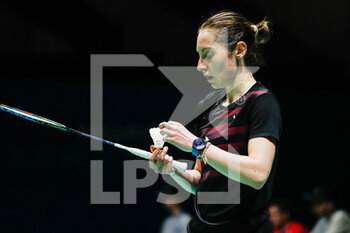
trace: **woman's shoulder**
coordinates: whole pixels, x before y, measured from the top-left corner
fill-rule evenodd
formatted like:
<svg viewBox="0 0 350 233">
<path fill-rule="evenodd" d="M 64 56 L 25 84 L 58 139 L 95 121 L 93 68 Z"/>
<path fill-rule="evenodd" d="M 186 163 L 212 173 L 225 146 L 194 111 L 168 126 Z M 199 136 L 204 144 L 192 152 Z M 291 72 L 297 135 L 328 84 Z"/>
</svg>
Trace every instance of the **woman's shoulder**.
<svg viewBox="0 0 350 233">
<path fill-rule="evenodd" d="M 336 211 L 332 217 L 334 217 L 331 219 L 335 219 L 337 220 L 342 219 L 346 219 L 349 223 L 350 225 L 350 217 L 347 211 L 343 210 L 344 209 L 340 209 Z"/>
<path fill-rule="evenodd" d="M 248 92 L 247 95 L 259 96 L 267 94 L 272 94 L 272 92 L 259 81 L 257 81 Z"/>
<path fill-rule="evenodd" d="M 251 91 L 249 92 L 247 97 L 251 98 L 253 101 L 251 102 L 257 102 L 260 104 L 265 103 L 269 104 L 274 103 L 278 105 L 278 103 L 277 99 L 275 95 L 271 90 L 264 86 L 261 82 L 257 82 L 257 83 Z"/>
</svg>

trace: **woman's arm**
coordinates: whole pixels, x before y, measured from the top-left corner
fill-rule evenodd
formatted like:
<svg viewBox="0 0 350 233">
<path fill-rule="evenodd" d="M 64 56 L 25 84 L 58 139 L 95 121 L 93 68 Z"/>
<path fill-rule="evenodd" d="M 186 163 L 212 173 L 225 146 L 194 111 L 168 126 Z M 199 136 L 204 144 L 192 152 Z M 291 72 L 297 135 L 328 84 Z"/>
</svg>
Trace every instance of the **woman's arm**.
<svg viewBox="0 0 350 233">
<path fill-rule="evenodd" d="M 173 157 L 166 154 L 168 150 L 168 147 L 164 147 L 160 154 L 160 149 L 155 149 L 152 145 L 151 148 L 152 154 L 149 160 L 150 166 L 155 172 L 163 174 L 168 174 L 183 188 L 190 193 L 195 194 L 197 185 L 200 179 L 201 175 L 201 164 L 199 160 L 197 160 L 194 169 L 183 172 L 177 169 L 173 168 Z"/>
<path fill-rule="evenodd" d="M 240 155 L 228 152 L 213 145 L 210 145 L 206 152 L 209 166 L 210 165 L 221 173 L 230 178 L 241 183 L 248 185 L 256 189 L 261 189 L 266 181 L 270 173 L 276 149 L 274 143 L 265 137 L 256 137 L 248 140 L 248 155 Z M 181 123 L 170 121 L 168 122 L 163 122 L 160 124 L 161 132 L 167 134 L 166 141 L 185 151 L 192 151 L 192 142 L 196 137 L 184 127 Z"/>
<path fill-rule="evenodd" d="M 201 165 L 199 159 L 198 161 L 197 159 L 196 164 L 193 170 L 187 170 L 184 172 L 181 171 L 177 169 L 176 168 L 175 173 L 170 173 L 170 176 L 182 187 L 187 191 L 193 194 L 195 194 L 197 185 L 201 177 L 201 171 L 200 173 Z"/>
<path fill-rule="evenodd" d="M 231 153 L 223 150 L 213 145 L 210 145 L 205 154 L 208 164 L 226 176 L 241 183 L 248 185 L 256 189 L 261 189 L 267 180 L 270 173 L 275 153 L 275 144 L 268 139 L 264 137 L 257 137 L 249 140 L 248 143 L 248 156 L 236 154 Z"/>
</svg>

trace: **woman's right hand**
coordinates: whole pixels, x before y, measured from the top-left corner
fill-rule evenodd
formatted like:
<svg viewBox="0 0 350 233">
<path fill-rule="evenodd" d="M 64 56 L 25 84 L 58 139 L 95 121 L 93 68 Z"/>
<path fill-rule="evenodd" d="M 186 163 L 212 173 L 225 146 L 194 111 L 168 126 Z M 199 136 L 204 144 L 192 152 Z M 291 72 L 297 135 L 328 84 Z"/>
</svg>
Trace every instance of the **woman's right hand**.
<svg viewBox="0 0 350 233">
<path fill-rule="evenodd" d="M 166 145 L 161 151 L 159 148 L 155 148 L 153 144 L 150 148 L 152 153 L 152 154 L 149 159 L 149 164 L 150 168 L 156 172 L 156 173 L 167 174 L 175 173 L 175 169 L 173 166 L 173 157 L 166 154 L 168 150 L 168 148 Z"/>
</svg>

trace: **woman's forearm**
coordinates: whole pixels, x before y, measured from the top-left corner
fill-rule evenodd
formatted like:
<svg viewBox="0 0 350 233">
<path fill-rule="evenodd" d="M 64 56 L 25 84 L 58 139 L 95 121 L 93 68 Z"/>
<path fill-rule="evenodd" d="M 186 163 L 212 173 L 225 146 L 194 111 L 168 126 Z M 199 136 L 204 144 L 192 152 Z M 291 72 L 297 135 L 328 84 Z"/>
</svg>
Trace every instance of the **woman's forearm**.
<svg viewBox="0 0 350 233">
<path fill-rule="evenodd" d="M 170 174 L 171 177 L 184 189 L 189 192 L 193 194 L 195 194 L 196 190 L 196 187 L 199 181 L 201 175 L 200 175 L 199 171 L 195 170 L 186 170 L 185 172 L 179 171 L 181 170 L 176 169 L 175 173 Z"/>
<path fill-rule="evenodd" d="M 260 173 L 260 166 L 256 160 L 248 156 L 243 156 L 238 154 L 234 154 L 223 150 L 215 146 L 211 145 L 206 152 L 207 163 L 215 169 L 229 178 L 257 189 L 261 188 L 266 178 Z"/>
</svg>

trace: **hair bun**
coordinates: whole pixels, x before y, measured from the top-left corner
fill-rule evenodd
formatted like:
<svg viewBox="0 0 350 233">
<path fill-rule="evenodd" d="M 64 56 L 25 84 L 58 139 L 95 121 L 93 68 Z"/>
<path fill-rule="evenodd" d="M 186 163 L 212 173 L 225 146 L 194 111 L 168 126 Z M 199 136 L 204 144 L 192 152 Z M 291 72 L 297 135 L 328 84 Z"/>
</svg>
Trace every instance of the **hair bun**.
<svg viewBox="0 0 350 233">
<path fill-rule="evenodd" d="M 259 36 L 258 35 L 258 31 L 259 31 L 256 25 L 254 24 L 252 24 L 251 27 L 255 33 L 254 36 L 255 37 Z"/>
<path fill-rule="evenodd" d="M 271 24 L 271 23 L 264 18 L 264 20 L 255 25 L 254 25 L 257 29 L 257 31 L 255 31 L 255 43 L 258 44 L 263 44 L 267 43 L 270 40 L 271 36 L 272 33 L 270 28 Z"/>
</svg>

